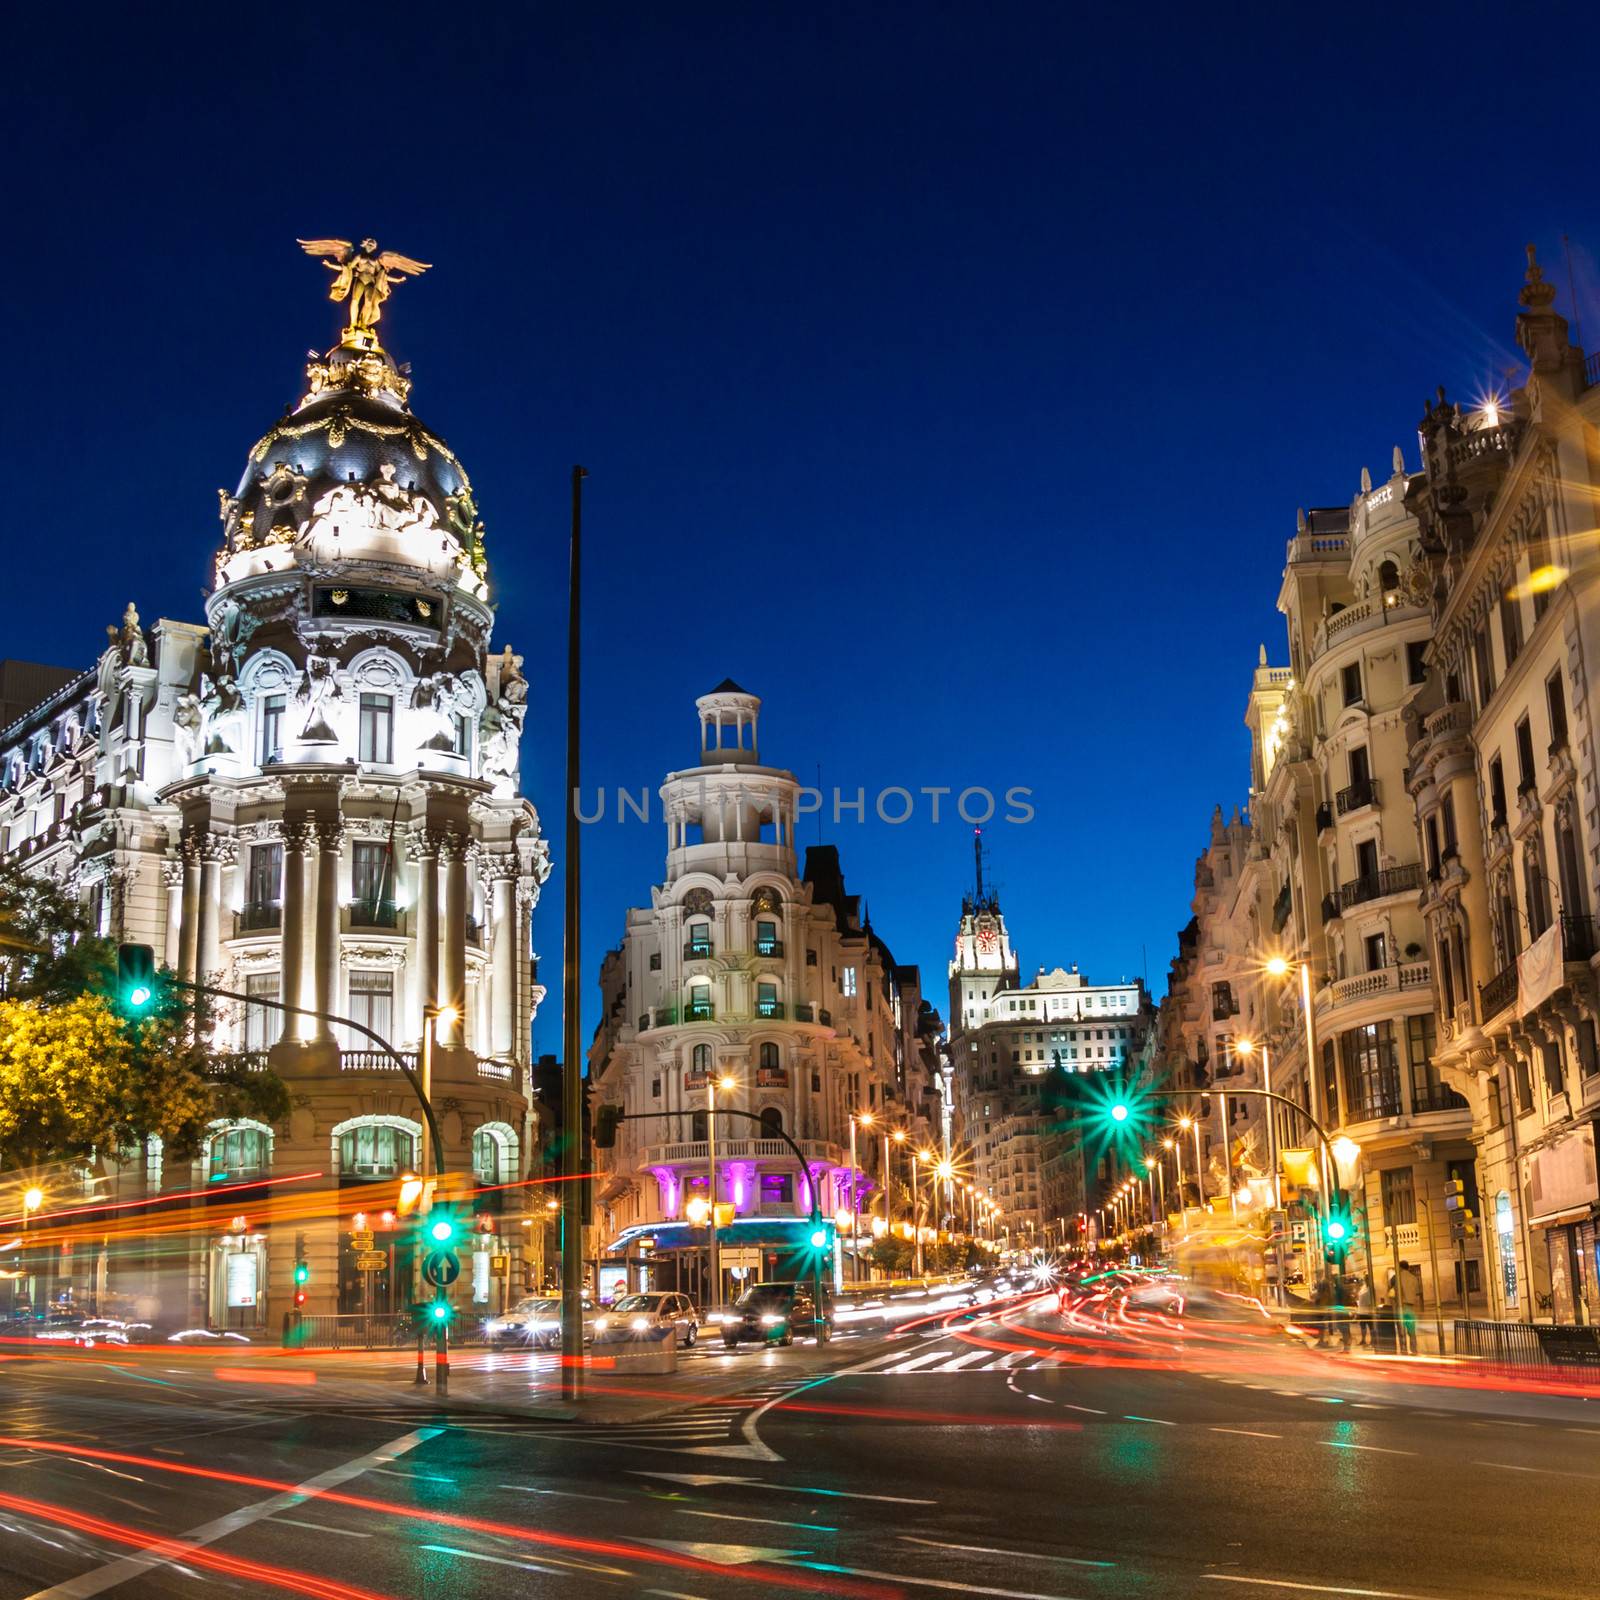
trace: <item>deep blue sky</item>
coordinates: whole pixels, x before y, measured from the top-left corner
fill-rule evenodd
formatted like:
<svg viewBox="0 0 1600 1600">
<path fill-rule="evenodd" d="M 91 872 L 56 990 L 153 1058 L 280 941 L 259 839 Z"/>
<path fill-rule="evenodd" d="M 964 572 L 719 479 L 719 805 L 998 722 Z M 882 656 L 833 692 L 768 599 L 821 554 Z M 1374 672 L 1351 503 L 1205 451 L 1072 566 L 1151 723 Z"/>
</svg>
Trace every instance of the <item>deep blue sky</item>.
<svg viewBox="0 0 1600 1600">
<path fill-rule="evenodd" d="M 1381 477 L 1436 382 L 1470 396 L 1507 368 L 1524 240 L 1538 241 L 1567 302 L 1559 236 L 1571 235 L 1586 326 L 1600 336 L 1593 140 L 1596 28 L 1591 7 L 1547 7 L 1520 37 L 1506 9 L 1263 11 L 920 4 L 539 6 L 502 23 L 471 7 L 244 10 L 219 33 L 212 8 L 17 12 L 8 39 L 5 405 L 10 603 L 0 654 L 87 665 L 130 596 L 145 616 L 197 617 L 217 533 L 214 493 L 297 389 L 305 349 L 330 345 L 340 316 L 294 236 L 365 235 L 436 265 L 392 300 L 387 342 L 415 367 L 414 408 L 467 462 L 487 521 L 500 639 L 525 652 L 534 695 L 524 774 L 558 842 L 568 468 L 589 466 L 585 733 L 589 782 L 651 786 L 695 756 L 694 696 L 729 674 L 764 696 L 763 757 L 830 786 L 1031 785 L 1036 820 L 992 830 L 994 867 L 1024 967 L 1075 961 L 1100 979 L 1148 969 L 1160 990 L 1213 802 L 1245 799 L 1244 700 L 1258 642 L 1284 657 L 1274 599 L 1296 505 L 1347 501 L 1365 462 Z M 940 1009 L 953 920 L 970 873 L 970 830 L 952 821 L 828 829 L 898 959 L 919 962 Z M 664 830 L 631 822 L 587 835 L 584 956 L 586 1037 L 599 958 L 661 870 Z M 560 872 L 535 920 L 551 1000 L 536 1029 L 542 1049 L 559 1041 Z"/>
</svg>

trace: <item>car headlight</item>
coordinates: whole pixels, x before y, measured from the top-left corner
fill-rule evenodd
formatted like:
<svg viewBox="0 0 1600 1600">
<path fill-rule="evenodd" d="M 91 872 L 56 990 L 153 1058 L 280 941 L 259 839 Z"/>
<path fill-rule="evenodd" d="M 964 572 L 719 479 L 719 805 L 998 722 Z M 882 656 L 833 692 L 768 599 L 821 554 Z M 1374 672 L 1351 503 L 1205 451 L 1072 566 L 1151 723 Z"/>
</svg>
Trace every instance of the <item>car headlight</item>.
<svg viewBox="0 0 1600 1600">
<path fill-rule="evenodd" d="M 647 1316 L 642 1315 L 633 1317 L 630 1323 L 630 1327 L 636 1331 L 643 1331 L 648 1330 L 651 1326 L 651 1319 Z"/>
<path fill-rule="evenodd" d="M 718 1320 L 725 1325 L 731 1325 L 741 1323 L 743 1319 L 739 1313 L 725 1312 L 720 1314 Z"/>
<path fill-rule="evenodd" d="M 507 1330 L 509 1325 L 496 1319 L 491 1319 L 485 1323 L 485 1330 L 486 1334 L 493 1335 Z"/>
<path fill-rule="evenodd" d="M 602 1331 L 608 1326 L 609 1318 L 601 1317 L 595 1319 L 593 1324 L 595 1331 Z"/>
<path fill-rule="evenodd" d="M 760 1321 L 763 1326 L 774 1326 L 782 1323 L 785 1319 L 782 1315 L 774 1313 L 765 1313 L 760 1316 Z"/>
<path fill-rule="evenodd" d="M 533 1320 L 525 1325 L 529 1331 L 536 1332 L 547 1331 L 555 1325 L 547 1320 Z"/>
</svg>

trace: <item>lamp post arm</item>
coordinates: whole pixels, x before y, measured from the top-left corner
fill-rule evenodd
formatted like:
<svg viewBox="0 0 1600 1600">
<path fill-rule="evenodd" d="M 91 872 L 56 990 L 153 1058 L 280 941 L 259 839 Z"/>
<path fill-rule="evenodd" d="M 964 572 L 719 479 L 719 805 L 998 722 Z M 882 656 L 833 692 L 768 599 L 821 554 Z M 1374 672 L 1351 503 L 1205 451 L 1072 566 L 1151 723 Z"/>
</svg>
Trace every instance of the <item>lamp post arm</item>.
<svg viewBox="0 0 1600 1600">
<path fill-rule="evenodd" d="M 445 1165 L 442 1143 L 432 1106 L 413 1070 L 391 1044 L 368 1026 L 351 1018 L 258 996 L 253 996 L 193 982 L 168 975 L 164 980 L 174 987 L 205 996 L 241 1002 L 248 1006 L 262 1006 L 282 1012 L 315 1017 L 335 1025 L 347 1028 L 369 1039 L 394 1062 L 417 1096 L 434 1154 L 436 1172 L 444 1173 Z"/>
<path fill-rule="evenodd" d="M 1337 1169 L 1329 1135 L 1323 1126 L 1308 1109 L 1296 1101 L 1272 1091 L 1246 1088 L 1236 1088 L 1225 1091 L 1230 1096 L 1246 1096 L 1266 1099 L 1289 1107 L 1305 1119 L 1319 1138 L 1330 1162 L 1334 1163 L 1333 1176 L 1337 1181 Z M 1151 1098 L 1190 1099 L 1197 1093 L 1202 1093 L 1207 1091 L 1172 1091 L 1146 1090 L 1142 1092 Z"/>
</svg>

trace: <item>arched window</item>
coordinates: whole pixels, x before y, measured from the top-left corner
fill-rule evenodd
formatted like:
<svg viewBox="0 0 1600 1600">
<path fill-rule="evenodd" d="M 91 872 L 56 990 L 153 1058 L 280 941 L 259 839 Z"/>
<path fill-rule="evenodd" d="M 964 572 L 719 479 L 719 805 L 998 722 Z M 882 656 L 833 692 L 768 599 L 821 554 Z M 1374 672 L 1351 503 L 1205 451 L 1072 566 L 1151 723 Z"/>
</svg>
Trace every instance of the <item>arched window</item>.
<svg viewBox="0 0 1600 1600">
<path fill-rule="evenodd" d="M 512 1150 L 508 1131 L 484 1126 L 475 1131 L 473 1137 L 473 1166 L 475 1177 L 480 1184 L 493 1185 L 512 1181 L 516 1175 L 510 1170 Z"/>
<path fill-rule="evenodd" d="M 260 1176 L 270 1170 L 271 1134 L 265 1130 L 251 1125 L 220 1130 L 210 1138 L 208 1152 L 208 1174 L 211 1182 Z"/>
<path fill-rule="evenodd" d="M 763 919 L 756 922 L 755 939 L 755 950 L 758 955 L 770 957 L 781 956 L 783 952 L 782 945 L 778 937 L 778 925 L 774 920 Z"/>
<path fill-rule="evenodd" d="M 709 958 L 714 952 L 711 925 L 709 920 L 692 920 L 686 927 L 685 957 L 691 959 L 700 959 Z"/>
<path fill-rule="evenodd" d="M 346 1130 L 340 1136 L 339 1152 L 341 1177 L 363 1181 L 394 1177 L 416 1167 L 416 1139 L 408 1130 L 390 1125 L 367 1124 Z"/>
<path fill-rule="evenodd" d="M 780 1053 L 779 1046 L 773 1042 L 765 1042 L 760 1045 L 758 1065 L 762 1071 L 777 1071 L 780 1066 Z"/>
<path fill-rule="evenodd" d="M 710 985 L 705 983 L 690 984 L 685 1017 L 685 1021 L 704 1020 L 712 1020 L 714 1016 Z"/>
<path fill-rule="evenodd" d="M 1399 575 L 1396 563 L 1391 560 L 1386 560 L 1378 567 L 1378 578 L 1380 590 L 1386 594 L 1397 589 L 1399 585 Z"/>
<path fill-rule="evenodd" d="M 712 1050 L 709 1044 L 702 1043 L 694 1046 L 692 1052 L 692 1070 L 697 1073 L 710 1073 L 712 1065 Z"/>
<path fill-rule="evenodd" d="M 780 1108 L 770 1105 L 763 1108 L 760 1113 L 760 1118 L 764 1134 L 775 1137 L 780 1136 L 783 1130 L 783 1120 Z"/>
</svg>

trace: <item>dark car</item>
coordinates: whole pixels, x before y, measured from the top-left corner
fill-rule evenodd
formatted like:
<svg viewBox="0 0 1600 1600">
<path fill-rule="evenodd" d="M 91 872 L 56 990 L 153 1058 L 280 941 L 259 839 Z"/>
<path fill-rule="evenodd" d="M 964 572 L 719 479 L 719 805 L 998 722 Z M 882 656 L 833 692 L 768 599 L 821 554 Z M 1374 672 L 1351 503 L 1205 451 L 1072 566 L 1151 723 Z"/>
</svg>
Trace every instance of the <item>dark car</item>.
<svg viewBox="0 0 1600 1600">
<path fill-rule="evenodd" d="M 825 1337 L 832 1329 L 833 1311 L 831 1290 L 823 1284 L 822 1303 L 819 1308 L 811 1282 L 762 1282 L 749 1287 L 721 1317 L 723 1340 L 730 1348 L 747 1341 L 791 1345 L 797 1334 Z"/>
</svg>

